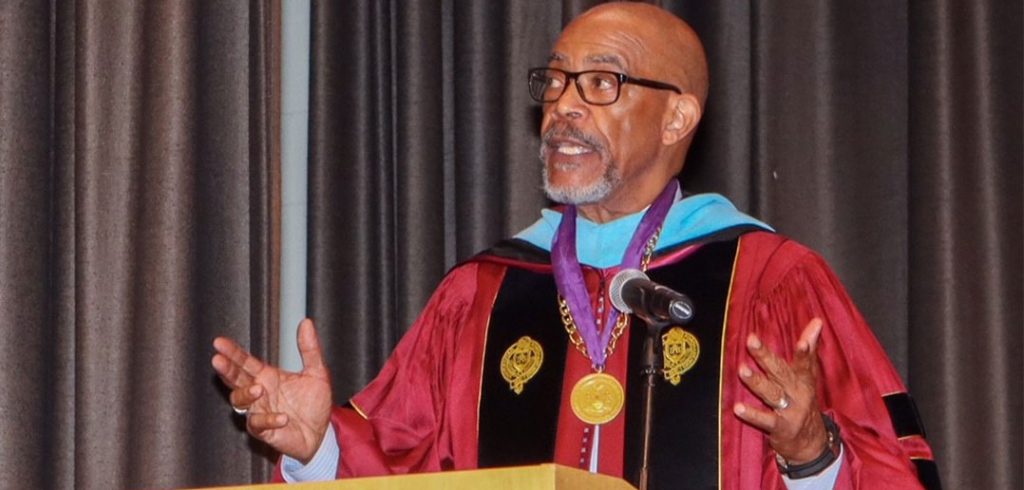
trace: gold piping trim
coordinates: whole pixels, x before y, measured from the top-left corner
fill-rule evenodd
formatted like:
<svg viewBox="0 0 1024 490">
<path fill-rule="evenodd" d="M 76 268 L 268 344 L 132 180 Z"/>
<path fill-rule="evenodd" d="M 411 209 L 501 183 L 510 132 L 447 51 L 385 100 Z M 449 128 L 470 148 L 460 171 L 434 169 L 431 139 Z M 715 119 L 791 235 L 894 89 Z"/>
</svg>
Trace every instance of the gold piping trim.
<svg viewBox="0 0 1024 490">
<path fill-rule="evenodd" d="M 923 435 L 917 434 L 912 434 L 910 435 L 897 437 L 898 441 L 901 441 L 913 438 L 919 438 L 924 439 Z"/>
<path fill-rule="evenodd" d="M 738 263 L 738 259 L 742 240 L 737 238 L 737 243 L 733 266 L 731 273 L 729 286 L 723 318 L 720 352 L 718 414 L 718 488 L 722 488 L 723 429 L 722 418 L 723 420 L 722 404 L 724 380 L 724 367 L 726 355 L 726 345 L 728 330 L 728 323 L 731 301 Z"/>
<path fill-rule="evenodd" d="M 881 395 L 883 398 L 888 396 L 900 394 L 909 394 L 905 391 L 893 391 L 895 392 L 886 393 Z"/>
<path fill-rule="evenodd" d="M 368 420 L 368 417 L 364 411 L 355 403 L 353 399 L 349 399 L 349 403 L 358 414 L 363 418 L 367 420 Z"/>
</svg>

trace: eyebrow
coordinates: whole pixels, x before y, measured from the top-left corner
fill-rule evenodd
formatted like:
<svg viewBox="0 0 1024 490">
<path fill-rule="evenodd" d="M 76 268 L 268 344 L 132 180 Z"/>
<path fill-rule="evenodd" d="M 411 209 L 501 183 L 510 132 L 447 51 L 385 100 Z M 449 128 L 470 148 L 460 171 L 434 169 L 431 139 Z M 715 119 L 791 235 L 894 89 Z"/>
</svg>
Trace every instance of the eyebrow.
<svg viewBox="0 0 1024 490">
<path fill-rule="evenodd" d="M 585 61 L 596 64 L 609 64 L 615 66 L 621 70 L 625 71 L 625 65 L 621 57 L 611 54 L 599 54 L 585 57 Z"/>
<path fill-rule="evenodd" d="M 599 54 L 595 55 L 591 55 L 584 58 L 584 62 L 595 64 L 607 64 L 615 66 L 622 71 L 626 71 L 625 63 L 620 56 L 612 54 Z M 566 61 L 566 57 L 563 53 L 553 52 L 548 56 L 548 62 L 555 62 Z"/>
</svg>

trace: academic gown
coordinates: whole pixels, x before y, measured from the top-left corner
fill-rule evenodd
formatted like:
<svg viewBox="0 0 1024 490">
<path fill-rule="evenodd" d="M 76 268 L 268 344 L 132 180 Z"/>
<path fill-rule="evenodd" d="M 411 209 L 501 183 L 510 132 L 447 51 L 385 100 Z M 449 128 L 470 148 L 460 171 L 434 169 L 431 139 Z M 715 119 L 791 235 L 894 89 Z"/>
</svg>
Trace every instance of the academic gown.
<svg viewBox="0 0 1024 490">
<path fill-rule="evenodd" d="M 736 401 L 763 408 L 763 403 L 744 387 L 737 372 L 741 363 L 757 366 L 744 347 L 749 333 L 756 333 L 766 346 L 785 358 L 792 359 L 795 343 L 806 324 L 816 316 L 825 322 L 817 348 L 821 364 L 816 393 L 821 410 L 831 416 L 840 427 L 844 460 L 834 488 L 908 489 L 921 487 L 917 473 L 926 483 L 937 482 L 932 453 L 904 384 L 837 278 L 820 257 L 800 244 L 773 233 L 754 230 L 734 239 L 736 245 L 725 306 L 719 369 L 720 389 L 716 395 L 718 424 L 711 445 L 720 464 L 706 475 L 722 489 L 785 489 L 773 453 L 763 433 L 739 420 L 731 411 Z M 458 266 L 447 274 L 416 322 L 400 342 L 376 379 L 344 406 L 333 409 L 331 419 L 341 452 L 337 478 L 476 468 L 480 465 L 481 399 L 486 383 L 482 380 L 492 310 L 505 277 L 523 268 L 542 275 L 551 268 L 540 260 L 523 260 L 491 251 Z M 577 379 L 592 372 L 590 361 L 567 342 L 560 361 L 543 366 L 563 377 L 552 462 L 579 468 L 588 457 L 593 428 L 578 420 L 569 407 L 569 393 Z M 630 479 L 624 472 L 625 415 L 621 415 L 602 427 L 599 472 Z M 708 242 L 703 240 L 656 254 L 650 265 L 650 272 L 691 259 Z M 593 305 L 608 304 L 604 286 L 618 270 L 583 268 Z M 630 349 L 621 346 L 609 357 L 606 371 L 628 386 L 632 378 L 626 374 Z M 532 421 L 512 419 L 503 422 L 528 428 Z M 630 345 L 631 328 L 619 340 L 620 345 Z M 701 351 L 714 352 L 718 345 L 706 345 Z M 670 419 L 673 415 L 658 413 L 656 420 Z M 561 323 L 549 325 L 566 335 Z"/>
</svg>

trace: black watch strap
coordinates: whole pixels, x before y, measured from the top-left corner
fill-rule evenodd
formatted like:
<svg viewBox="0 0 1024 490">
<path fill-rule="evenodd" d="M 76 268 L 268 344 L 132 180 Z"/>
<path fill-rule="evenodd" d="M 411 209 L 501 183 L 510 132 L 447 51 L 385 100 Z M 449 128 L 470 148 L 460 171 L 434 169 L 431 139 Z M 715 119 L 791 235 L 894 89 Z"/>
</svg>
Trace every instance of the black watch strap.
<svg viewBox="0 0 1024 490">
<path fill-rule="evenodd" d="M 796 479 L 807 478 L 819 474 L 826 469 L 837 460 L 841 452 L 841 441 L 839 428 L 833 420 L 826 413 L 821 414 L 826 429 L 827 437 L 827 444 L 823 452 L 816 458 L 810 462 L 794 465 L 789 464 L 780 455 L 776 454 L 776 459 L 780 472 L 792 479 Z"/>
</svg>

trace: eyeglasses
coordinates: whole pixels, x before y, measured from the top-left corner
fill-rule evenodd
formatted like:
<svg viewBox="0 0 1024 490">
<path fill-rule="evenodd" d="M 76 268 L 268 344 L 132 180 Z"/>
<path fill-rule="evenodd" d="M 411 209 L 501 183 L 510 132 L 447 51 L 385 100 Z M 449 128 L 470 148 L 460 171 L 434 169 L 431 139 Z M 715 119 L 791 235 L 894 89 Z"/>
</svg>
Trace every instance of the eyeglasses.
<svg viewBox="0 0 1024 490">
<path fill-rule="evenodd" d="M 598 70 L 590 70 L 578 72 L 570 72 L 555 68 L 532 68 L 528 73 L 530 94 L 533 99 L 542 103 L 549 103 L 557 101 L 566 91 L 569 81 L 575 80 L 576 89 L 582 99 L 589 104 L 601 106 L 615 103 L 619 98 L 622 85 L 628 83 L 661 90 L 672 90 L 678 94 L 682 93 L 681 89 L 668 83 L 628 76 L 622 73 Z"/>
</svg>

